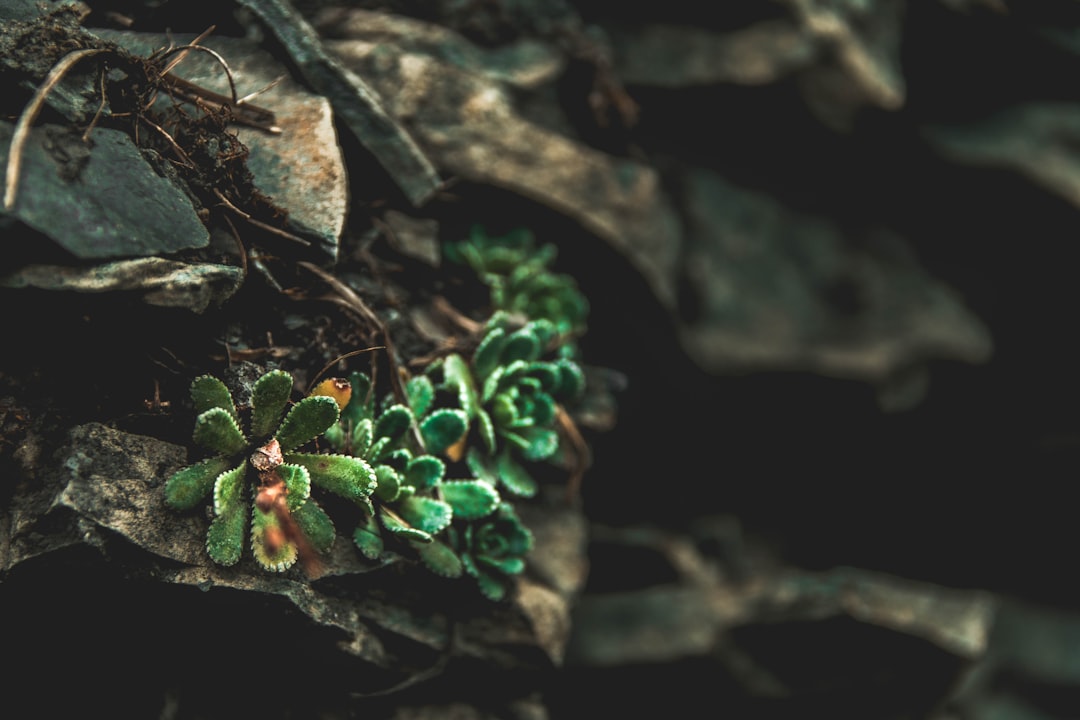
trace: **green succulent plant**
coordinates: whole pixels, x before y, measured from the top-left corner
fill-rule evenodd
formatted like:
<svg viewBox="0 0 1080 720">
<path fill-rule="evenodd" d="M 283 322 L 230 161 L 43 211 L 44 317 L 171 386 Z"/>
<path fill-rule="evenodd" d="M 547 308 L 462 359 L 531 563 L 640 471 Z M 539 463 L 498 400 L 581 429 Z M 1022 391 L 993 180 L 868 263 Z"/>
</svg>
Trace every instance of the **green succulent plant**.
<svg viewBox="0 0 1080 720">
<path fill-rule="evenodd" d="M 571 276 L 552 272 L 549 267 L 556 260 L 557 252 L 555 245 L 547 244 L 537 247 L 532 233 L 526 229 L 518 229 L 499 237 L 490 237 L 481 225 L 473 225 L 466 240 L 446 244 L 445 255 L 449 260 L 468 264 L 490 288 L 492 308 L 533 320 L 547 320 L 554 326 L 556 333 L 565 338 L 580 336 L 585 332 L 589 303 Z"/>
<path fill-rule="evenodd" d="M 350 453 L 368 462 L 376 474 L 375 508 L 354 531 L 353 539 L 362 554 L 370 559 L 381 559 L 386 551 L 385 536 L 392 536 L 411 545 L 428 568 L 439 575 L 454 577 L 462 575 L 462 565 L 457 555 L 436 536 L 448 528 L 454 519 L 473 520 L 489 515 L 500 503 L 499 494 L 490 483 L 477 479 L 446 480 L 446 463 L 439 456 L 460 441 L 467 430 L 467 417 L 463 411 L 453 408 L 432 409 L 435 390 L 427 376 L 417 376 L 406 383 L 407 403 L 400 403 L 387 396 L 376 408 L 370 376 L 355 371 L 350 377 L 351 397 L 336 426 L 327 432 L 327 440 L 339 451 Z"/>
<path fill-rule="evenodd" d="M 512 505 L 503 501 L 494 512 L 479 520 L 465 524 L 463 528 L 450 529 L 451 544 L 460 555 L 465 571 L 476 580 L 481 591 L 488 598 L 497 601 L 503 599 L 509 592 L 515 576 L 521 574 L 525 567 L 527 554 L 532 550 L 534 542 L 532 533 L 519 519 Z"/>
<path fill-rule="evenodd" d="M 229 566 L 240 561 L 250 518 L 250 543 L 255 561 L 266 570 L 281 572 L 292 566 L 302 552 L 327 553 L 335 540 L 334 523 L 310 495 L 313 486 L 338 495 L 368 509 L 377 482 L 375 472 L 365 460 L 347 455 L 300 452 L 300 448 L 331 428 L 341 416 L 338 401 L 325 395 L 309 395 L 288 408 L 293 389 L 293 377 L 280 369 L 263 374 L 253 385 L 250 408 L 238 408 L 224 382 L 210 375 L 199 376 L 190 386 L 196 417 L 193 441 L 212 455 L 173 474 L 165 484 L 165 503 L 177 510 L 190 510 L 212 495 L 213 519 L 208 530 L 206 545 L 209 556 L 218 564 Z M 247 418 L 248 434 L 240 429 Z M 244 509 L 250 493 L 250 511 Z"/>
<path fill-rule="evenodd" d="M 559 449 L 559 436 L 556 426 L 559 404 L 576 401 L 584 391 L 584 373 L 575 362 L 567 358 L 545 359 L 557 334 L 552 322 L 537 319 L 519 326 L 507 313 L 496 313 L 487 324 L 485 333 L 469 364 L 461 355 L 453 354 L 436 363 L 430 371 L 439 378 L 438 387 L 451 390 L 469 421 L 475 422 L 482 444 L 468 447 L 465 456 L 468 467 L 478 477 L 519 497 L 532 497 L 539 487 L 524 463 L 550 460 Z"/>
</svg>

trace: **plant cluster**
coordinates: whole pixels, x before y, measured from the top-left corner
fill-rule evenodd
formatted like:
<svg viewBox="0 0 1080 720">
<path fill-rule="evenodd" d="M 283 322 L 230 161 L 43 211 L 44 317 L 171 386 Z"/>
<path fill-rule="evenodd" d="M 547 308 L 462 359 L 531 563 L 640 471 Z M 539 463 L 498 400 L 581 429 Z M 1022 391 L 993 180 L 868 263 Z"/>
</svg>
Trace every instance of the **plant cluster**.
<svg viewBox="0 0 1080 720">
<path fill-rule="evenodd" d="M 253 494 L 251 544 L 256 561 L 267 570 L 283 571 L 304 557 L 327 553 L 336 538 L 335 525 L 311 496 L 312 487 L 344 497 L 360 508 L 360 520 L 352 531 L 353 544 L 369 560 L 385 561 L 403 553 L 414 553 L 430 571 L 445 577 L 472 576 L 485 596 L 496 601 L 506 596 L 533 546 L 533 536 L 520 520 L 510 499 L 534 497 L 540 487 L 529 466 L 558 458 L 563 407 L 578 400 L 584 391 L 584 372 L 572 358 L 572 334 L 583 329 L 584 302 L 569 279 L 496 282 L 492 258 L 515 265 L 484 236 L 484 247 L 464 252 L 485 260 L 490 271 L 480 276 L 492 287 L 493 306 L 513 297 L 514 311 L 503 307 L 487 320 L 474 353 L 443 356 L 406 381 L 398 395 L 378 392 L 370 375 L 354 371 L 348 379 L 327 379 L 285 413 L 293 385 L 291 376 L 280 370 L 269 371 L 255 383 L 250 408 L 237 408 L 224 384 L 209 375 L 196 378 L 191 391 L 197 414 L 194 441 L 214 455 L 174 474 L 166 484 L 166 501 L 177 510 L 192 508 L 212 493 L 214 515 L 206 543 L 212 560 L 227 566 L 239 561 L 246 530 L 246 478 Z M 320 436 L 329 452 L 299 452 L 300 447 Z M 530 244 L 515 244 L 512 249 L 527 266 L 534 251 Z M 520 309 L 546 307 L 550 317 L 527 318 Z M 552 302 L 527 302 L 529 286 Z M 243 416 L 250 415 L 248 435 L 239 430 Z"/>
</svg>

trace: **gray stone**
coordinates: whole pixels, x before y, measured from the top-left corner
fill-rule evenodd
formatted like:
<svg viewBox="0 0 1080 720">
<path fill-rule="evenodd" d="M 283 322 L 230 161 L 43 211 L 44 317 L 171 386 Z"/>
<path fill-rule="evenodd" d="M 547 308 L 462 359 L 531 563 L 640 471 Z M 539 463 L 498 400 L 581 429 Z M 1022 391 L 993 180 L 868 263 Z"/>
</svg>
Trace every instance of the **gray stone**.
<svg viewBox="0 0 1080 720">
<path fill-rule="evenodd" d="M 125 133 L 107 129 L 95 129 L 88 144 L 60 126 L 46 125 L 31 128 L 22 156 L 18 193 L 11 211 L 0 210 L 0 223 L 10 217 L 47 236 L 77 258 L 95 260 L 165 254 L 209 245 L 209 235 L 183 191 L 154 170 Z M 14 126 L 0 121 L 0 166 L 7 166 Z"/>
</svg>

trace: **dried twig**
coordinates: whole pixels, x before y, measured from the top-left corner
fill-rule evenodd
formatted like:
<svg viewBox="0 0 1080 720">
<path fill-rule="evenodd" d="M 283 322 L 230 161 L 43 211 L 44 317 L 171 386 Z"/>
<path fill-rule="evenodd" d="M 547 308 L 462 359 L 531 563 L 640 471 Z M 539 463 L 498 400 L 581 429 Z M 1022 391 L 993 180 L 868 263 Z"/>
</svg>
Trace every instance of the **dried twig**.
<svg viewBox="0 0 1080 720">
<path fill-rule="evenodd" d="M 22 155 L 32 125 L 44 104 L 46 97 L 72 67 L 82 59 L 94 55 L 114 51 L 104 48 L 87 48 L 74 51 L 64 56 L 50 71 L 29 102 L 15 125 L 8 157 L 5 179 L 4 208 L 9 211 L 13 208 L 16 199 L 21 169 Z"/>
<path fill-rule="evenodd" d="M 328 363 L 308 382 L 307 388 L 308 392 L 322 376 L 332 367 L 337 363 L 351 357 L 381 349 L 386 349 L 386 346 L 373 346 L 366 348 L 358 349 L 341 355 L 335 358 Z"/>
<path fill-rule="evenodd" d="M 215 188 L 214 193 L 225 206 L 243 218 L 249 223 L 266 231 L 310 248 L 311 243 L 303 238 L 297 236 L 258 220 L 239 208 L 229 200 L 219 189 Z"/>
</svg>

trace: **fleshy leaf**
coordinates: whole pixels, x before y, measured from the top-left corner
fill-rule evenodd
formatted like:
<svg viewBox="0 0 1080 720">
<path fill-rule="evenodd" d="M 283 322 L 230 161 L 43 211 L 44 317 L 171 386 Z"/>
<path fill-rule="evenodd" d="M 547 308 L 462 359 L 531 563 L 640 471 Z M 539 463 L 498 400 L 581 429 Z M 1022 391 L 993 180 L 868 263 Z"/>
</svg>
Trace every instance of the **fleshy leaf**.
<svg viewBox="0 0 1080 720">
<path fill-rule="evenodd" d="M 341 413 L 342 422 L 355 426 L 361 419 L 370 419 L 372 414 L 370 391 L 371 387 L 371 378 L 358 370 L 350 374 L 351 395 L 349 403 Z"/>
<path fill-rule="evenodd" d="M 540 342 L 530 327 L 528 326 L 509 335 L 500 357 L 501 364 L 507 364 L 518 360 L 531 361 L 539 357 L 542 349 Z"/>
<path fill-rule="evenodd" d="M 499 365 L 501 355 L 507 341 L 507 334 L 502 328 L 494 328 L 486 334 L 478 346 L 473 356 L 473 367 L 478 378 L 485 378 Z"/>
<path fill-rule="evenodd" d="M 534 378 L 539 382 L 542 389 L 546 392 L 552 392 L 558 388 L 561 380 L 561 371 L 557 364 L 550 362 L 535 362 L 530 364 L 527 371 L 530 377 Z"/>
<path fill-rule="evenodd" d="M 307 469 L 312 484 L 352 501 L 366 509 L 370 507 L 369 497 L 376 487 L 377 480 L 375 472 L 367 462 L 360 458 L 345 455 L 329 454 L 291 453 L 285 456 L 285 462 L 302 466 Z"/>
<path fill-rule="evenodd" d="M 523 458 L 532 461 L 539 461 L 549 458 L 557 451 L 559 444 L 558 434 L 554 430 L 536 427 L 524 430 L 523 434 L 529 445 L 523 449 Z"/>
<path fill-rule="evenodd" d="M 504 451 L 497 457 L 496 462 L 497 471 L 500 482 L 511 494 L 521 497 L 533 497 L 537 493 L 538 487 L 536 482 L 527 471 L 513 458 L 509 452 Z"/>
<path fill-rule="evenodd" d="M 381 534 L 380 526 L 373 515 L 369 515 L 364 523 L 357 527 L 353 536 L 354 543 L 365 557 L 371 560 L 378 560 L 384 552 L 384 544 Z"/>
<path fill-rule="evenodd" d="M 322 508 L 317 505 L 315 501 L 309 500 L 291 514 L 302 531 L 317 551 L 324 554 L 330 551 L 335 540 L 336 534 L 335 528 L 331 520 Z"/>
<path fill-rule="evenodd" d="M 234 509 L 241 504 L 242 492 L 242 482 L 246 473 L 246 465 L 242 464 L 232 469 L 221 473 L 216 479 L 214 485 L 214 512 L 216 516 L 228 515 Z"/>
<path fill-rule="evenodd" d="M 197 417 L 193 434 L 193 439 L 195 443 L 219 454 L 227 456 L 234 455 L 246 447 L 246 441 L 233 416 L 225 409 L 216 407 L 205 411 Z"/>
<path fill-rule="evenodd" d="M 396 404 L 386 409 L 379 417 L 375 424 L 374 431 L 374 436 L 378 438 L 389 437 L 395 442 L 401 439 L 409 429 L 413 419 L 412 411 L 404 405 Z"/>
<path fill-rule="evenodd" d="M 454 519 L 475 520 L 485 517 L 494 511 L 501 501 L 500 496 L 495 488 L 485 480 L 456 480 L 442 483 L 440 490 L 443 498 L 453 509 Z"/>
<path fill-rule="evenodd" d="M 237 420 L 237 413 L 233 399 L 230 392 L 221 380 L 211 375 L 204 375 L 196 378 L 191 385 L 190 392 L 196 415 L 200 415 L 211 408 L 220 408 L 226 410 L 233 418 Z"/>
<path fill-rule="evenodd" d="M 477 419 L 480 432 L 480 436 L 484 443 L 487 453 L 491 454 L 495 452 L 496 442 L 496 432 L 494 424 L 489 414 L 482 409 L 478 412 Z"/>
<path fill-rule="evenodd" d="M 477 562 L 490 567 L 501 573 L 509 575 L 520 574 L 525 569 L 525 562 L 522 557 L 514 556 L 509 557 L 493 558 L 481 555 L 476 558 Z"/>
<path fill-rule="evenodd" d="M 498 473 L 493 461 L 487 455 L 483 454 L 476 448 L 470 448 L 466 455 L 466 463 L 470 471 L 478 478 L 487 482 L 493 486 L 497 486 L 499 481 Z"/>
<path fill-rule="evenodd" d="M 293 377 L 283 370 L 273 370 L 264 374 L 255 382 L 252 393 L 252 405 L 251 434 L 254 439 L 259 440 L 271 435 L 281 420 L 293 388 Z"/>
<path fill-rule="evenodd" d="M 436 539 L 430 543 L 415 546 L 419 556 L 426 567 L 437 575 L 449 578 L 459 578 L 463 573 L 463 565 L 461 560 L 451 548 L 441 541 Z"/>
<path fill-rule="evenodd" d="M 479 569 L 475 576 L 479 587 L 483 595 L 489 599 L 498 602 L 505 598 L 508 592 L 511 581 L 502 576 L 490 573 L 483 570 Z"/>
<path fill-rule="evenodd" d="M 367 457 L 374 437 L 373 432 L 373 421 L 369 418 L 365 418 L 358 421 L 353 428 L 352 439 L 352 455 Z"/>
<path fill-rule="evenodd" d="M 450 523 L 453 517 L 453 510 L 448 503 L 433 498 L 413 495 L 404 499 L 395 507 L 401 518 L 412 527 L 434 535 L 446 528 Z"/>
<path fill-rule="evenodd" d="M 277 516 L 272 512 L 263 512 L 255 506 L 252 516 L 252 549 L 255 560 L 265 569 L 276 572 L 283 572 L 294 564 L 298 556 L 296 544 L 284 538 Z"/>
<path fill-rule="evenodd" d="M 530 415 L 535 424 L 542 427 L 549 427 L 554 423 L 557 412 L 557 407 L 553 398 L 546 393 L 542 392 L 533 397 L 533 405 Z"/>
<path fill-rule="evenodd" d="M 465 434 L 468 428 L 468 417 L 463 410 L 452 408 L 443 408 L 432 413 L 425 418 L 420 427 L 420 432 L 425 444 L 426 451 L 433 455 L 439 455 L 444 453 Z"/>
<path fill-rule="evenodd" d="M 286 497 L 289 510 L 294 512 L 306 503 L 310 495 L 311 480 L 309 472 L 306 467 L 296 464 L 286 463 L 279 466 L 277 470 L 288 491 Z"/>
<path fill-rule="evenodd" d="M 413 459 L 407 464 L 404 475 L 404 482 L 418 489 L 430 488 L 440 483 L 445 473 L 445 464 L 438 458 L 432 455 L 424 455 Z"/>
<path fill-rule="evenodd" d="M 338 404 L 331 398 L 324 396 L 309 396 L 296 403 L 285 417 L 275 436 L 279 443 L 283 452 L 289 452 L 318 436 L 338 420 L 339 416 Z"/>
<path fill-rule="evenodd" d="M 492 371 L 492 373 L 485 379 L 480 397 L 483 404 L 487 404 L 499 389 L 500 383 L 508 370 L 507 366 L 499 366 Z"/>
<path fill-rule="evenodd" d="M 207 534 L 206 547 L 209 555 L 213 561 L 221 565 L 228 566 L 234 565 L 240 558 L 243 548 L 243 542 L 246 529 L 246 509 L 243 502 L 226 503 L 226 512 L 215 517 L 210 526 Z"/>
<path fill-rule="evenodd" d="M 423 543 L 430 543 L 433 539 L 430 534 L 422 530 L 410 526 L 400 518 L 389 512 L 385 508 L 379 507 L 379 519 L 383 527 L 388 531 L 402 538 Z"/>
<path fill-rule="evenodd" d="M 169 478 L 165 486 L 165 501 L 171 507 L 178 510 L 186 510 L 192 508 L 210 494 L 214 486 L 216 478 L 227 469 L 230 462 L 228 458 L 218 456 L 206 459 L 200 462 L 182 469 Z"/>
<path fill-rule="evenodd" d="M 409 405 L 413 412 L 415 417 L 423 417 L 431 409 L 435 394 L 435 390 L 431 380 L 427 375 L 419 375 L 409 379 L 406 384 L 405 390 Z"/>
<path fill-rule="evenodd" d="M 399 474 L 392 467 L 385 465 L 378 465 L 374 468 L 377 479 L 377 485 L 375 489 L 375 495 L 381 500 L 385 502 L 391 502 L 397 499 L 400 494 L 401 486 L 401 482 Z"/>
<path fill-rule="evenodd" d="M 447 385 L 457 389 L 460 408 L 466 413 L 467 418 L 471 419 L 477 411 L 479 404 L 472 375 L 467 364 L 462 356 L 454 353 L 445 358 L 443 365 L 443 371 Z"/>
<path fill-rule="evenodd" d="M 551 392 L 557 398 L 564 401 L 575 401 L 581 397 L 584 392 L 586 381 L 585 375 L 581 367 L 575 362 L 565 359 L 560 359 L 554 363 L 560 371 L 560 381 L 557 387 Z"/>
</svg>

